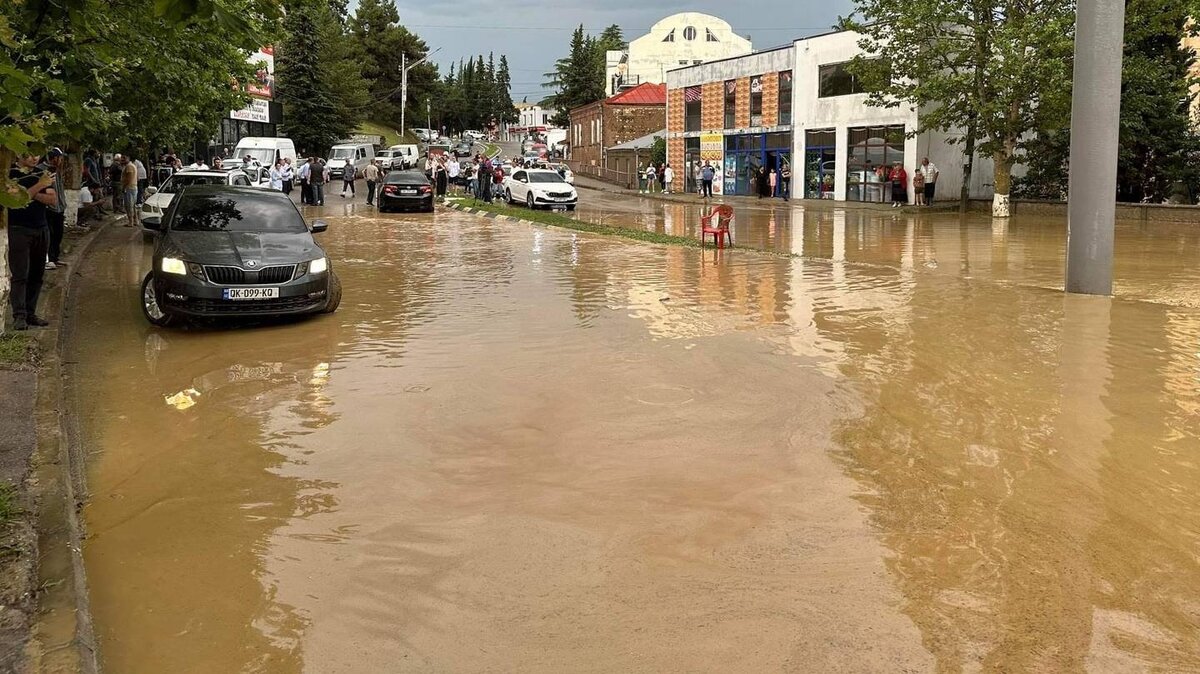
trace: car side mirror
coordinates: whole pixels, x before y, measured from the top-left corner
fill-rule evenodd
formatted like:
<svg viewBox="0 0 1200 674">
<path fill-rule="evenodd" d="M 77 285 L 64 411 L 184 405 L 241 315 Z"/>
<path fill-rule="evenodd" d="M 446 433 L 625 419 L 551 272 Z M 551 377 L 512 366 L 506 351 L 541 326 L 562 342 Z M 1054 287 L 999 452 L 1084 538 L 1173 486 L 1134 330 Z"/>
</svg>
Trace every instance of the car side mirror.
<svg viewBox="0 0 1200 674">
<path fill-rule="evenodd" d="M 145 192 L 146 196 L 152 196 L 158 192 L 158 188 L 152 186 L 146 188 Z"/>
<path fill-rule="evenodd" d="M 312 233 L 321 233 L 327 231 L 328 227 L 328 223 L 321 219 L 319 219 L 312 222 L 311 229 Z"/>
<path fill-rule="evenodd" d="M 162 221 L 161 217 L 146 217 L 141 219 L 142 226 L 147 229 L 158 231 L 162 231 Z"/>
</svg>

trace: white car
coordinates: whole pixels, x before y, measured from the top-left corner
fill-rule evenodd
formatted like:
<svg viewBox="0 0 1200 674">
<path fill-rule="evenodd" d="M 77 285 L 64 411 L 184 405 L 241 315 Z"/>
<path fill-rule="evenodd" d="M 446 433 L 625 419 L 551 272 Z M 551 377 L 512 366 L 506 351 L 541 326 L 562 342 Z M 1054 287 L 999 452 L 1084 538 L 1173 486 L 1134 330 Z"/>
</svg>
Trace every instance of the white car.
<svg viewBox="0 0 1200 674">
<path fill-rule="evenodd" d="M 182 188 L 195 185 L 223 185 L 256 187 L 270 189 L 270 179 L 269 172 L 261 167 L 255 166 L 246 172 L 240 168 L 212 170 L 196 169 L 183 169 L 173 174 L 159 187 L 147 187 L 145 199 L 141 207 L 141 219 L 161 218 L 170 205 L 176 195 Z"/>
<path fill-rule="evenodd" d="M 377 151 L 375 158 L 377 167 L 382 170 L 387 171 L 395 168 L 399 168 L 399 157 L 396 156 L 397 151 L 389 149 Z"/>
<path fill-rule="evenodd" d="M 505 197 L 509 203 L 524 203 L 529 209 L 545 208 L 557 210 L 575 210 L 578 200 L 578 195 L 574 187 L 566 182 L 556 171 L 536 169 L 518 169 L 504 179 Z"/>
</svg>

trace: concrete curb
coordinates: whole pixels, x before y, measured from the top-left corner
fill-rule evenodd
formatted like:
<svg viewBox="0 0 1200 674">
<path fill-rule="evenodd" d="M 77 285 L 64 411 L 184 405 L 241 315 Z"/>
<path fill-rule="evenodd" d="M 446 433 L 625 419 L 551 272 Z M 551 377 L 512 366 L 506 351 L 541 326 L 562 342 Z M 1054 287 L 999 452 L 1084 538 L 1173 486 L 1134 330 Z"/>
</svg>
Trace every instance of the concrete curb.
<svg viewBox="0 0 1200 674">
<path fill-rule="evenodd" d="M 45 592 L 39 603 L 39 620 L 35 631 L 36 671 L 99 672 L 98 653 L 90 607 L 89 590 L 82 552 L 83 528 L 78 513 L 86 497 L 85 480 L 85 455 L 81 447 L 78 420 L 70 394 L 69 378 L 64 372 L 64 354 L 73 326 L 73 304 L 77 291 L 78 267 L 101 234 L 118 219 L 111 216 L 83 236 L 66 257 L 70 278 L 54 286 L 45 304 L 59 320 L 42 337 L 44 355 L 39 378 L 39 443 L 34 466 L 37 475 L 36 500 L 38 504 L 39 573 Z"/>
</svg>

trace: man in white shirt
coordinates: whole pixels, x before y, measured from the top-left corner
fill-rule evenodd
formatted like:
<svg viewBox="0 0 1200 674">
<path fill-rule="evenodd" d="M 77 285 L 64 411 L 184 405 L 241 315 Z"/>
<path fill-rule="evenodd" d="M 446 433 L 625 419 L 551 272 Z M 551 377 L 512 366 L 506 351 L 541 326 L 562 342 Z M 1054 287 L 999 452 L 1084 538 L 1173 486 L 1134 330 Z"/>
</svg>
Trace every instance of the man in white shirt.
<svg viewBox="0 0 1200 674">
<path fill-rule="evenodd" d="M 924 186 L 925 206 L 933 205 L 934 196 L 936 187 L 936 182 L 939 172 L 935 164 L 934 164 L 925 156 L 919 169 L 923 176 L 924 180 Z"/>
<path fill-rule="evenodd" d="M 670 194 L 674 176 L 674 172 L 670 165 L 666 164 L 663 170 L 662 180 L 664 188 L 664 193 Z"/>
<path fill-rule="evenodd" d="M 137 198 L 139 204 L 143 202 L 145 190 L 148 185 L 148 173 L 143 163 L 138 159 L 134 159 L 133 162 L 135 166 L 137 174 L 138 197 Z"/>
<path fill-rule="evenodd" d="M 457 159 L 453 159 L 448 162 L 447 167 L 448 182 L 450 186 L 450 191 L 456 191 L 455 186 L 457 185 L 461 170 L 461 166 Z"/>
<path fill-rule="evenodd" d="M 194 162 L 187 167 L 188 169 L 203 170 L 207 170 L 209 169 L 208 165 L 204 162 L 202 158 L 197 157 Z"/>
</svg>

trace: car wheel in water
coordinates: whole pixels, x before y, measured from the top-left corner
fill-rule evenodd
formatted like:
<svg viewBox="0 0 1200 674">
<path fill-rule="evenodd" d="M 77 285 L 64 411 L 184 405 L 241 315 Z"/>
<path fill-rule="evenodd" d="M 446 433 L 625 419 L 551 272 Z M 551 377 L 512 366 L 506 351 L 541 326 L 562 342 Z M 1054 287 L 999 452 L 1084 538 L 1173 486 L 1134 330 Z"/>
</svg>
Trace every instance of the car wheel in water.
<svg viewBox="0 0 1200 674">
<path fill-rule="evenodd" d="M 141 288 L 141 303 L 143 314 L 147 321 L 157 327 L 168 327 L 173 321 L 173 316 L 163 311 L 158 301 L 157 294 L 153 285 L 153 272 L 146 275 Z"/>
<path fill-rule="evenodd" d="M 535 210 L 535 205 L 534 198 L 531 192 L 527 194 L 526 203 L 527 208 L 531 210 Z"/>
<path fill-rule="evenodd" d="M 335 312 L 339 307 L 342 296 L 342 288 L 340 280 L 336 273 L 330 271 L 330 277 L 328 291 L 328 300 L 323 313 L 330 314 Z"/>
</svg>

